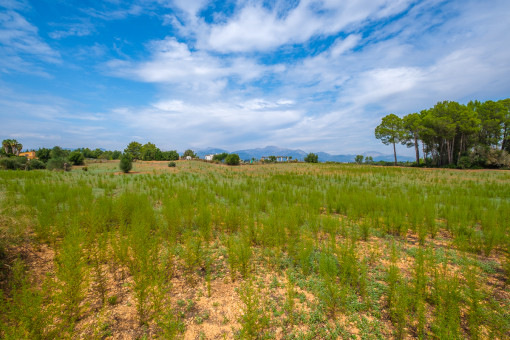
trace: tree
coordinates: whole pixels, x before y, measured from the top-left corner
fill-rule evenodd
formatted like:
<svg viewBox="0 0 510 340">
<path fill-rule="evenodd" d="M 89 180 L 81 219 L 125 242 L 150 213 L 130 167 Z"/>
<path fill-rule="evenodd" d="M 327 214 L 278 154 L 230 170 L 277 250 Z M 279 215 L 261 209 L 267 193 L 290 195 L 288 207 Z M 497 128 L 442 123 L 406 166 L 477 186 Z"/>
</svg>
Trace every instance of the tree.
<svg viewBox="0 0 510 340">
<path fill-rule="evenodd" d="M 456 102 L 446 101 L 439 102 L 432 108 L 421 112 L 421 118 L 420 137 L 428 152 L 430 152 L 434 163 L 438 165 L 451 164 L 458 162 L 463 152 L 469 149 L 476 139 L 480 126 L 480 122 L 477 118 L 476 108 L 478 104 L 469 103 L 467 107 Z"/>
<path fill-rule="evenodd" d="M 124 152 L 125 153 L 130 155 L 132 159 L 137 160 L 141 158 L 141 151 L 142 145 L 139 143 L 135 141 L 129 143 Z"/>
<path fill-rule="evenodd" d="M 366 156 L 365 159 L 365 163 L 368 164 L 372 164 L 374 161 L 372 156 Z"/>
<path fill-rule="evenodd" d="M 238 154 L 229 154 L 225 159 L 225 163 L 229 165 L 239 165 L 240 163 L 240 158 Z"/>
<path fill-rule="evenodd" d="M 162 154 L 162 159 L 165 160 L 172 161 L 179 160 L 179 155 L 177 151 L 176 150 L 173 150 L 169 151 L 163 151 Z"/>
<path fill-rule="evenodd" d="M 71 152 L 68 158 L 70 162 L 74 165 L 83 165 L 85 157 L 84 156 L 80 151 L 74 151 L 72 152 Z"/>
<path fill-rule="evenodd" d="M 416 113 L 412 113 L 403 117 L 403 124 L 408 134 L 413 140 L 413 142 L 408 142 L 407 145 L 408 147 L 415 146 L 416 163 L 418 166 L 420 162 L 419 147 L 418 143 L 419 137 L 419 133 L 422 128 L 422 122 L 420 114 Z"/>
<path fill-rule="evenodd" d="M 355 158 L 355 162 L 358 164 L 362 164 L 363 162 L 364 156 L 362 155 L 356 155 Z"/>
<path fill-rule="evenodd" d="M 45 148 L 39 148 L 36 152 L 36 157 L 40 160 L 46 163 L 51 157 L 50 158 L 51 149 Z"/>
<path fill-rule="evenodd" d="M 19 154 L 21 151 L 23 147 L 23 145 L 15 140 L 12 140 L 11 145 L 12 153 L 16 155 L 17 156 L 19 156 Z"/>
<path fill-rule="evenodd" d="M 124 173 L 128 173 L 132 168 L 132 157 L 130 153 L 125 153 L 121 156 L 120 160 L 119 167 Z"/>
<path fill-rule="evenodd" d="M 390 114 L 384 117 L 383 117 L 380 125 L 376 127 L 375 132 L 375 137 L 380 140 L 386 145 L 393 144 L 394 155 L 395 161 L 395 165 L 397 165 L 397 160 L 395 143 L 396 144 L 406 140 L 406 135 L 404 130 L 402 121 L 399 117 L 394 114 Z"/>
<path fill-rule="evenodd" d="M 145 161 L 149 161 L 154 160 L 156 159 L 158 155 L 158 150 L 160 154 L 162 152 L 157 148 L 155 144 L 149 142 L 147 143 L 141 147 L 140 151 L 141 159 Z"/>
<path fill-rule="evenodd" d="M 496 146 L 500 142 L 505 118 L 505 111 L 509 110 L 500 102 L 495 102 L 489 100 L 478 106 L 477 111 L 478 117 L 481 121 L 481 128 L 479 134 L 479 141 L 482 145 L 489 146 Z"/>
<path fill-rule="evenodd" d="M 185 158 L 189 156 L 189 157 L 193 158 L 197 158 L 197 156 L 193 150 L 189 149 L 188 149 L 183 153 L 182 157 Z"/>
<path fill-rule="evenodd" d="M 111 157 L 114 161 L 115 160 L 120 158 L 122 154 L 121 151 L 116 150 L 112 152 Z"/>
<path fill-rule="evenodd" d="M 499 102 L 505 108 L 504 115 L 503 125 L 502 136 L 501 150 L 505 150 L 510 153 L 510 98 L 506 98 L 508 99 L 500 100 Z"/>
<path fill-rule="evenodd" d="M 2 146 L 4 150 L 7 155 L 12 154 L 19 156 L 19 154 L 23 147 L 23 145 L 16 140 L 14 139 L 6 139 L 2 141 Z"/>
<path fill-rule="evenodd" d="M 50 159 L 64 158 L 67 157 L 68 153 L 68 151 L 61 148 L 62 147 L 56 146 L 52 148 L 50 152 Z"/>
<path fill-rule="evenodd" d="M 9 139 L 4 139 L 2 142 L 2 146 L 4 150 L 5 154 L 9 154 L 12 153 L 11 146 L 11 140 Z"/>
<path fill-rule="evenodd" d="M 220 161 L 220 162 L 225 160 L 229 154 L 225 152 L 226 153 L 222 153 L 214 155 L 213 158 L 214 161 Z"/>
<path fill-rule="evenodd" d="M 318 155 L 313 153 L 309 153 L 304 159 L 305 162 L 310 163 L 318 163 Z"/>
</svg>

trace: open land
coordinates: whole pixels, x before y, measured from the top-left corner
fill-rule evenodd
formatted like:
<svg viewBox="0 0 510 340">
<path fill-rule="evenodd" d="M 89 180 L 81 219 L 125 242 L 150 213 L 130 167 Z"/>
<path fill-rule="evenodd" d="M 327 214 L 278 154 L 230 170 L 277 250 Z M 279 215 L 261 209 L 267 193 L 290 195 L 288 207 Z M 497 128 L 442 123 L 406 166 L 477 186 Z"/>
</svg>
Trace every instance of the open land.
<svg viewBox="0 0 510 340">
<path fill-rule="evenodd" d="M 0 288 L 0 337 L 5 338 L 86 338 L 109 339 L 162 338 L 206 339 L 247 338 L 303 339 L 468 338 L 510 338 L 510 173 L 506 171 L 459 171 L 330 164 L 267 164 L 232 167 L 196 161 L 178 161 L 174 169 L 165 162 L 135 162 L 132 174 L 119 173 L 117 161 L 104 161 L 73 168 L 71 172 L 29 171 L 0 171 Z"/>
</svg>

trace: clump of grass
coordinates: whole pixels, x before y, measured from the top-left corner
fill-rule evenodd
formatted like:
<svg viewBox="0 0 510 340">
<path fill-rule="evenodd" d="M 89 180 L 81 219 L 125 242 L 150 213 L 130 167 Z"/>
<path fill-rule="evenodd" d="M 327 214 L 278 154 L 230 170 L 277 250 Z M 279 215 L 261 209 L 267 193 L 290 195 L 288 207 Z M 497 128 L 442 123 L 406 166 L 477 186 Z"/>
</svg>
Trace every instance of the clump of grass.
<svg viewBox="0 0 510 340">
<path fill-rule="evenodd" d="M 49 316 L 48 311 L 43 309 L 44 296 L 42 291 L 32 288 L 28 279 L 26 269 L 22 260 L 17 258 L 12 265 L 10 296 L 10 302 L 4 301 L 3 291 L 0 291 L 0 310 L 4 316 L 0 324 L 0 330 L 3 337 L 7 339 L 24 338 L 31 338 L 38 339 L 52 335 L 47 330 Z"/>
<path fill-rule="evenodd" d="M 239 320 L 241 327 L 239 334 L 242 339 L 248 338 L 252 339 L 262 337 L 269 325 L 269 317 L 261 300 L 260 294 L 254 286 L 253 281 L 249 280 L 243 283 L 239 289 L 239 295 L 243 305 L 243 313 Z"/>
<path fill-rule="evenodd" d="M 235 274 L 238 270 L 242 278 L 247 278 L 250 272 L 252 252 L 249 242 L 246 238 L 236 236 L 232 236 L 227 238 L 228 261 L 230 266 L 230 270 L 232 281 L 235 281 Z"/>
</svg>

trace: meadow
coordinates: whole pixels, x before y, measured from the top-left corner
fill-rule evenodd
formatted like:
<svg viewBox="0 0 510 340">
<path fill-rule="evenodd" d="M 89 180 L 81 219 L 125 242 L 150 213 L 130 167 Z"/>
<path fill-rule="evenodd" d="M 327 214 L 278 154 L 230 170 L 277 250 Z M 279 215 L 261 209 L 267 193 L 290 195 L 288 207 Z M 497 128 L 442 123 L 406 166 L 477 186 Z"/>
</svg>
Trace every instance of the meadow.
<svg viewBox="0 0 510 340">
<path fill-rule="evenodd" d="M 487 339 L 510 338 L 510 171 L 468 171 L 329 164 L 267 164 L 232 167 L 196 161 L 178 161 L 174 169 L 165 162 L 135 162 L 132 174 L 120 174 L 117 161 L 87 164 L 88 172 L 77 166 L 71 172 L 29 171 L 0 171 L 0 337 L 6 339 L 100 338 L 269 339 L 384 339 L 388 338 Z"/>
</svg>

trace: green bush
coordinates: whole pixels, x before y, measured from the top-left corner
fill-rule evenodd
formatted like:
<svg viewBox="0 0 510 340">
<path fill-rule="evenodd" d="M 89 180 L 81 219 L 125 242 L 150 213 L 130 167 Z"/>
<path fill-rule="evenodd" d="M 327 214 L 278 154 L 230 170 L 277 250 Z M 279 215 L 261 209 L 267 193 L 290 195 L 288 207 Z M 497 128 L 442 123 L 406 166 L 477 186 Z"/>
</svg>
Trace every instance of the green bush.
<svg viewBox="0 0 510 340">
<path fill-rule="evenodd" d="M 238 154 L 229 154 L 225 159 L 225 163 L 229 165 L 239 165 L 240 163 L 240 158 Z"/>
<path fill-rule="evenodd" d="M 71 166 L 67 161 L 65 158 L 51 158 L 48 162 L 46 166 L 47 170 L 62 170 L 69 171 L 71 170 Z"/>
<path fill-rule="evenodd" d="M 82 153 L 78 151 L 74 151 L 72 152 L 71 152 L 68 158 L 70 162 L 74 165 L 83 165 L 85 157 L 84 157 L 83 153 Z"/>
<path fill-rule="evenodd" d="M 30 160 L 28 164 L 28 168 L 29 170 L 42 169 L 46 169 L 46 165 L 42 161 L 35 159 L 31 160 Z"/>
<path fill-rule="evenodd" d="M 304 159 L 305 162 L 310 163 L 318 163 L 318 155 L 313 153 L 309 153 Z"/>
<path fill-rule="evenodd" d="M 7 170 L 12 170 L 25 169 L 25 167 L 27 160 L 25 157 L 7 157 L 9 158 L 4 158 L 0 159 L 0 168 Z"/>
<path fill-rule="evenodd" d="M 128 173 L 132 168 L 132 159 L 130 155 L 126 153 L 121 156 L 120 161 L 119 167 L 124 173 Z"/>
<path fill-rule="evenodd" d="M 216 161 L 222 162 L 223 161 L 228 157 L 228 153 L 220 153 L 222 154 L 217 154 L 213 156 L 213 160 Z"/>
<path fill-rule="evenodd" d="M 176 167 L 176 163 L 173 161 L 172 161 L 168 163 L 168 167 Z"/>
<path fill-rule="evenodd" d="M 462 169 L 467 169 L 472 167 L 472 165 L 471 160 L 469 156 L 461 156 L 458 162 L 458 167 Z"/>
</svg>

